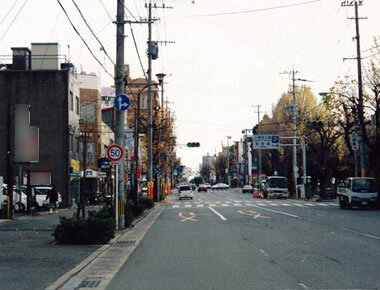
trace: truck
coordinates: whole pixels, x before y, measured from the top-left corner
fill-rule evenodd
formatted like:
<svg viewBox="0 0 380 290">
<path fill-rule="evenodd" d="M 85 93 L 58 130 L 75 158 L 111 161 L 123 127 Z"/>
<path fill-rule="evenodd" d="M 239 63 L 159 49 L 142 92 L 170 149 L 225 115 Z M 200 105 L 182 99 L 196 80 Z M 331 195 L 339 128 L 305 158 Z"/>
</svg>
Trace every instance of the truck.
<svg viewBox="0 0 380 290">
<path fill-rule="evenodd" d="M 345 180 L 345 182 L 338 185 L 338 190 L 337 194 L 339 199 L 339 205 L 341 209 L 349 209 L 354 206 L 357 206 L 361 208 L 366 207 L 370 207 L 374 208 L 378 204 L 379 200 L 379 193 L 376 181 L 376 179 L 371 177 L 350 177 Z"/>
<path fill-rule="evenodd" d="M 269 176 L 264 180 L 262 181 L 261 185 L 264 196 L 264 198 L 273 198 L 271 197 L 283 198 L 285 199 L 289 197 L 288 182 L 287 178 L 282 176 Z"/>
</svg>

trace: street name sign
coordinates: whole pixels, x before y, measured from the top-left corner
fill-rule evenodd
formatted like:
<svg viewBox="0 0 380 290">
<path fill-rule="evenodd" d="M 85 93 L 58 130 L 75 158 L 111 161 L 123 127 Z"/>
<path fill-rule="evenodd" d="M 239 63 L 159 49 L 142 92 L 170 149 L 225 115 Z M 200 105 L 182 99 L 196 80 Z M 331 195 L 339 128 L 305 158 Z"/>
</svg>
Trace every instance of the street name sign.
<svg viewBox="0 0 380 290">
<path fill-rule="evenodd" d="M 253 135 L 253 144 L 252 148 L 255 149 L 279 149 L 280 145 L 280 136 L 278 135 L 267 134 L 264 134 L 260 135 Z"/>
<path fill-rule="evenodd" d="M 107 149 L 107 156 L 110 161 L 114 162 L 118 162 L 122 159 L 124 155 L 124 151 L 122 147 L 116 144 L 112 145 Z"/>
<path fill-rule="evenodd" d="M 114 106 L 117 110 L 124 111 L 128 109 L 130 105 L 130 101 L 128 97 L 125 95 L 123 94 L 119 94 L 114 100 Z"/>
</svg>

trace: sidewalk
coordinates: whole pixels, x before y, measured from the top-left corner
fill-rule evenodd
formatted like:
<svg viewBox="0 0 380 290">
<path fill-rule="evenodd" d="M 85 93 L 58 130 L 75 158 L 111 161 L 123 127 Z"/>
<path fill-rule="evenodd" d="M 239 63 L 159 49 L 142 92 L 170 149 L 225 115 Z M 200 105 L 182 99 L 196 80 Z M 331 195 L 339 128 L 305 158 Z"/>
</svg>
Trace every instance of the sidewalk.
<svg viewBox="0 0 380 290">
<path fill-rule="evenodd" d="M 11 220 L 0 220 L 0 282 L 0 289 L 44 289 L 58 278 L 78 264 L 101 246 L 96 245 L 84 246 L 76 246 L 56 245 L 52 234 L 56 226 L 59 222 L 59 216 L 71 217 L 76 210 L 64 209 L 57 214 L 50 214 L 43 212 L 39 215 L 35 216 L 15 215 L 15 219 Z"/>
</svg>

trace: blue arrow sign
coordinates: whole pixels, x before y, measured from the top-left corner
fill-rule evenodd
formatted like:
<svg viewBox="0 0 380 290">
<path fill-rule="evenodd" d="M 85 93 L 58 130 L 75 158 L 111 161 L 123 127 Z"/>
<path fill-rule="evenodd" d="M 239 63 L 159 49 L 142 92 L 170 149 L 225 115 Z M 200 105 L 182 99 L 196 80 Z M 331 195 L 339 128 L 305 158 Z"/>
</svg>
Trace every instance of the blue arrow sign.
<svg viewBox="0 0 380 290">
<path fill-rule="evenodd" d="M 130 101 L 129 99 L 126 95 L 122 94 L 121 94 L 117 96 L 114 101 L 114 106 L 117 110 L 124 111 L 128 109 L 130 105 Z"/>
</svg>

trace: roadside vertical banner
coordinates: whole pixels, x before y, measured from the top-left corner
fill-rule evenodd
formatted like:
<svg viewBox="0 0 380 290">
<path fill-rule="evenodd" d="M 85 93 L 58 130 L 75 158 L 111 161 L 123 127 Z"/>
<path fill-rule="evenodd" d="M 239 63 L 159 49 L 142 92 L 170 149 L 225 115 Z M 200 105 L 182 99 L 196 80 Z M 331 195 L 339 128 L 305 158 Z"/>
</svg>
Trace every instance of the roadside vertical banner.
<svg viewBox="0 0 380 290">
<path fill-rule="evenodd" d="M 153 182 L 148 182 L 148 198 L 153 199 L 153 192 L 154 186 Z"/>
</svg>

